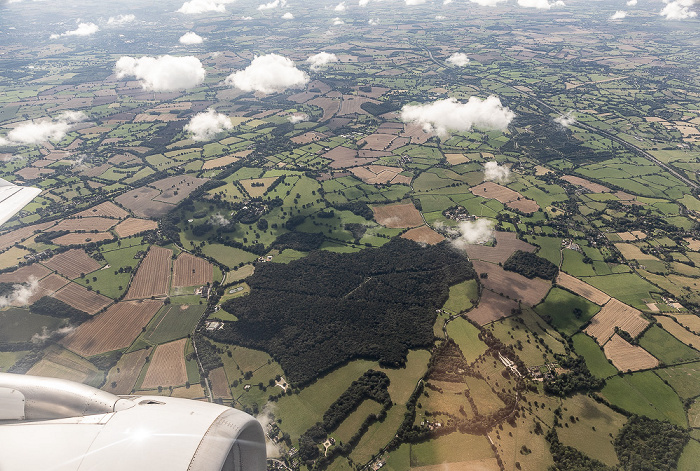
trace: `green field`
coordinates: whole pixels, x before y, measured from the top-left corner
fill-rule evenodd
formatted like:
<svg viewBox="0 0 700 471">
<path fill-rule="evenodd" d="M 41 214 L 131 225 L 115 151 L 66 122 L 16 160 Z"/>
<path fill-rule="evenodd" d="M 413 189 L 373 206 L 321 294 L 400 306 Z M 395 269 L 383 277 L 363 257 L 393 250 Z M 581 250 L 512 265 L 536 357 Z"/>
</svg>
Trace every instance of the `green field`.
<svg viewBox="0 0 700 471">
<path fill-rule="evenodd" d="M 700 471 L 700 443 L 692 438 L 685 447 L 678 462 L 677 469 L 679 471 Z"/>
<path fill-rule="evenodd" d="M 607 380 L 607 385 L 602 389 L 602 394 L 609 402 L 630 412 L 659 420 L 667 420 L 672 423 L 683 427 L 687 426 L 686 415 L 678 395 L 653 372 L 647 371 L 621 377 L 614 377 Z"/>
<path fill-rule="evenodd" d="M 0 342 L 23 342 L 30 341 L 35 334 L 42 334 L 43 328 L 50 332 L 56 329 L 64 323 L 63 319 L 34 314 L 24 309 L 14 308 L 10 308 L 4 311 L 0 311 Z"/>
<path fill-rule="evenodd" d="M 572 337 L 575 352 L 584 358 L 587 366 L 592 374 L 600 378 L 606 378 L 616 374 L 618 371 L 608 360 L 603 352 L 596 342 L 590 337 L 582 332 Z"/>
<path fill-rule="evenodd" d="M 659 292 L 657 288 L 636 274 L 630 273 L 615 274 L 602 276 L 585 277 L 582 280 L 599 289 L 609 295 L 618 299 L 623 302 L 639 309 L 646 310 L 647 308 L 644 300 L 652 297 L 650 292 Z"/>
<path fill-rule="evenodd" d="M 640 346 L 642 347 L 661 361 L 668 365 L 699 358 L 700 353 L 684 344 L 660 327 L 655 324 L 646 331 L 639 341 Z"/>
<path fill-rule="evenodd" d="M 330 434 L 330 435 L 344 443 L 348 442 L 359 429 L 364 420 L 371 414 L 378 414 L 381 410 L 381 405 L 375 401 L 367 399 L 362 402 L 338 427 L 335 431 Z"/>
<path fill-rule="evenodd" d="M 479 330 L 468 321 L 462 318 L 456 318 L 447 324 L 447 333 L 456 343 L 460 348 L 467 361 L 470 363 L 477 359 L 482 354 L 486 351 L 487 347 L 478 337 Z"/>
<path fill-rule="evenodd" d="M 160 312 L 156 315 L 149 325 L 145 336 L 147 340 L 155 344 L 160 344 L 185 337 L 193 331 L 195 326 L 207 307 L 203 305 L 187 305 L 171 304 L 162 308 Z"/>
<path fill-rule="evenodd" d="M 386 419 L 382 422 L 377 422 L 370 426 L 350 455 L 351 460 L 360 463 L 364 463 L 368 461 L 393 438 L 402 422 L 406 411 L 405 407 L 399 406 L 394 406 L 388 411 Z"/>
<path fill-rule="evenodd" d="M 561 259 L 561 239 L 553 237 L 532 236 L 528 236 L 525 241 L 540 247 L 537 253 L 537 255 L 550 261 L 557 266 L 559 266 Z"/>
<path fill-rule="evenodd" d="M 581 297 L 560 288 L 554 287 L 550 291 L 544 301 L 534 308 L 537 313 L 546 319 L 550 319 L 551 324 L 562 333 L 570 336 L 575 334 L 583 324 L 587 322 L 600 310 L 599 306 Z M 577 317 L 575 311 L 577 308 L 580 312 Z"/>
<path fill-rule="evenodd" d="M 241 264 L 252 262 L 258 258 L 256 255 L 241 249 L 226 246 L 222 244 L 212 243 L 213 244 L 208 244 L 201 250 L 204 254 L 212 258 L 226 266 L 233 269 L 237 267 Z"/>
<path fill-rule="evenodd" d="M 0 372 L 6 372 L 10 368 L 20 359 L 26 355 L 29 351 L 15 351 L 11 352 L 0 352 Z"/>
<path fill-rule="evenodd" d="M 469 280 L 450 287 L 449 292 L 449 297 L 442 308 L 453 313 L 459 313 L 470 309 L 473 305 L 471 301 L 478 299 L 478 286 L 476 280 Z"/>
<path fill-rule="evenodd" d="M 495 458 L 488 439 L 484 436 L 466 435 L 456 432 L 424 443 L 415 444 L 411 445 L 410 462 L 411 467 L 417 467 L 459 462 Z M 468 442 L 470 446 L 463 446 Z"/>
<path fill-rule="evenodd" d="M 655 370 L 656 374 L 663 380 L 667 381 L 680 397 L 685 399 L 695 397 L 700 395 L 700 381 L 697 379 L 700 374 L 700 362 L 696 362 Z"/>
</svg>

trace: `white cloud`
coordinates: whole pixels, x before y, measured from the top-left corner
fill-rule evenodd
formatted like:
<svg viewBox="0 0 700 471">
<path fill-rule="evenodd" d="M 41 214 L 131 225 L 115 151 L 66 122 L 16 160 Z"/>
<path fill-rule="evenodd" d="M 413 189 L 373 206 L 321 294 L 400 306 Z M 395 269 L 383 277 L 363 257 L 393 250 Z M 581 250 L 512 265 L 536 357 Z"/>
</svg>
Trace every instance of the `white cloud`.
<svg viewBox="0 0 700 471">
<path fill-rule="evenodd" d="M 681 20 L 696 17 L 697 13 L 689 9 L 695 4 L 695 0 L 677 0 L 673 1 L 665 0 L 666 6 L 660 11 L 660 15 L 669 20 Z"/>
<path fill-rule="evenodd" d="M 473 221 L 465 221 L 460 223 L 456 230 L 449 231 L 454 237 L 456 234 L 456 238 L 452 240 L 454 246 L 461 249 L 465 249 L 466 245 L 479 244 L 483 244 L 492 240 L 494 236 L 493 222 L 484 218 Z"/>
<path fill-rule="evenodd" d="M 199 113 L 193 116 L 188 124 L 184 128 L 184 130 L 193 134 L 192 139 L 195 141 L 207 141 L 211 140 L 219 133 L 233 128 L 230 118 L 224 114 L 215 112 L 213 109 L 209 109 L 205 112 Z"/>
<path fill-rule="evenodd" d="M 378 20 L 372 18 L 368 20 L 368 24 L 374 26 L 379 24 Z"/>
<path fill-rule="evenodd" d="M 405 0 L 405 4 L 410 6 L 414 5 L 418 5 L 425 4 L 426 2 L 426 0 Z"/>
<path fill-rule="evenodd" d="M 289 88 L 301 88 L 309 82 L 309 76 L 304 72 L 296 68 L 293 61 L 283 56 L 276 54 L 268 54 L 255 57 L 249 66 L 243 70 L 232 73 L 226 78 L 225 83 L 241 90 L 261 92 L 267 94 L 284 91 Z"/>
<path fill-rule="evenodd" d="M 446 59 L 446 63 L 458 67 L 463 67 L 467 65 L 470 61 L 465 53 L 454 53 Z"/>
<path fill-rule="evenodd" d="M 368 5 L 369 1 L 370 0 L 359 0 L 358 5 L 361 7 L 366 7 Z"/>
<path fill-rule="evenodd" d="M 453 0 L 443 0 L 443 5 L 447 5 L 452 3 Z"/>
<path fill-rule="evenodd" d="M 279 7 L 283 7 L 287 4 L 287 0 L 275 0 L 268 3 L 259 5 L 257 9 L 260 11 L 264 10 L 273 9 Z"/>
<path fill-rule="evenodd" d="M 637 0 L 628 0 L 626 3 L 627 6 L 636 6 L 637 4 Z"/>
<path fill-rule="evenodd" d="M 334 7 L 334 11 L 341 12 L 346 10 L 346 6 L 345 2 L 342 2 L 340 3 Z"/>
<path fill-rule="evenodd" d="M 52 339 L 56 340 L 69 334 L 77 328 L 72 326 L 67 326 L 61 327 L 53 331 L 49 331 L 46 326 L 42 326 L 42 334 L 37 333 L 33 334 L 31 338 L 31 342 L 37 344 L 43 343 L 47 340 Z"/>
<path fill-rule="evenodd" d="M 475 3 L 482 6 L 495 7 L 498 3 L 502 3 L 508 0 L 469 0 L 470 2 Z"/>
<path fill-rule="evenodd" d="M 504 183 L 507 182 L 510 176 L 510 169 L 505 166 L 499 166 L 496 161 L 488 161 L 484 166 L 484 181 L 492 181 L 500 183 Z"/>
<path fill-rule="evenodd" d="M 197 34 L 193 32 L 187 32 L 187 33 L 180 37 L 179 40 L 180 43 L 186 45 L 200 44 L 203 42 L 203 38 Z"/>
<path fill-rule="evenodd" d="M 38 280 L 34 277 L 30 277 L 26 283 L 16 284 L 13 285 L 13 291 L 5 296 L 0 296 L 0 309 L 12 305 L 22 306 L 27 304 L 32 295 L 36 292 L 39 287 Z"/>
<path fill-rule="evenodd" d="M 308 58 L 306 62 L 310 63 L 311 65 L 310 69 L 313 71 L 316 71 L 323 67 L 326 64 L 338 62 L 338 58 L 334 53 L 320 52 L 320 53 L 313 55 Z"/>
<path fill-rule="evenodd" d="M 196 87 L 204 81 L 206 72 L 199 60 L 193 56 L 178 57 L 167 55 L 155 58 L 146 56 L 139 58 L 124 56 L 117 61 L 115 71 L 119 79 L 132 75 L 138 79 L 145 90 L 158 91 L 174 91 Z"/>
<path fill-rule="evenodd" d="M 226 7 L 225 4 L 231 3 L 235 0 L 191 0 L 183 3 L 183 5 L 177 11 L 178 13 L 189 14 L 199 14 L 207 12 L 217 12 L 221 13 L 226 11 Z"/>
<path fill-rule="evenodd" d="M 494 96 L 490 96 L 483 101 L 477 97 L 470 97 L 467 103 L 458 102 L 455 98 L 450 98 L 436 101 L 430 104 L 418 105 L 406 105 L 402 108 L 400 116 L 402 121 L 420 124 L 426 132 L 435 131 L 440 135 L 446 135 L 450 131 L 469 131 L 474 127 L 485 130 L 505 130 L 515 115 L 511 110 L 503 106 L 499 98 Z"/>
<path fill-rule="evenodd" d="M 441 15 L 437 15 L 436 14 L 435 19 L 440 21 L 445 19 L 445 16 Z"/>
<path fill-rule="evenodd" d="M 290 20 L 294 19 L 294 15 L 291 12 L 287 12 L 283 14 L 281 18 L 286 20 Z"/>
<path fill-rule="evenodd" d="M 61 114 L 58 118 L 52 119 L 44 119 L 24 122 L 13 129 L 9 132 L 6 139 L 0 138 L 0 145 L 31 145 L 49 141 L 60 141 L 72 127 L 72 125 L 85 119 L 86 115 L 82 112 L 68 111 Z"/>
<path fill-rule="evenodd" d="M 217 213 L 210 218 L 210 223 L 216 226 L 225 227 L 229 225 L 231 221 L 230 221 L 223 216 L 219 213 Z"/>
<path fill-rule="evenodd" d="M 618 10 L 612 15 L 611 15 L 610 19 L 613 20 L 623 19 L 626 18 L 627 14 L 627 12 L 622 10 Z"/>
<path fill-rule="evenodd" d="M 563 127 L 567 128 L 576 123 L 576 119 L 573 115 L 573 111 L 570 111 L 565 114 L 561 115 L 554 119 L 554 122 L 562 126 Z"/>
<path fill-rule="evenodd" d="M 295 124 L 302 122 L 308 121 L 309 120 L 309 116 L 305 113 L 296 113 L 294 114 L 287 117 L 287 118 L 290 123 Z"/>
<path fill-rule="evenodd" d="M 118 26 L 122 25 L 135 21 L 135 17 L 136 18 L 134 14 L 128 14 L 124 15 L 119 15 L 116 17 L 109 17 L 108 21 L 106 22 L 110 25 L 113 25 Z"/>
<path fill-rule="evenodd" d="M 345 24 L 345 23 L 341 18 L 337 17 L 333 19 L 333 25 L 341 25 Z"/>
<path fill-rule="evenodd" d="M 89 36 L 96 33 L 100 29 L 97 25 L 93 23 L 79 23 L 78 27 L 74 30 L 69 31 L 59 34 L 53 34 L 49 37 L 52 39 L 69 36 Z"/>
<path fill-rule="evenodd" d="M 246 21 L 253 20 L 253 17 L 249 16 L 245 16 L 241 17 L 241 21 L 242 20 Z"/>
<path fill-rule="evenodd" d="M 528 8 L 545 9 L 549 9 L 553 7 L 561 7 L 566 5 L 562 0 L 557 0 L 551 3 L 547 0 L 518 0 L 518 4 L 522 7 Z"/>
</svg>

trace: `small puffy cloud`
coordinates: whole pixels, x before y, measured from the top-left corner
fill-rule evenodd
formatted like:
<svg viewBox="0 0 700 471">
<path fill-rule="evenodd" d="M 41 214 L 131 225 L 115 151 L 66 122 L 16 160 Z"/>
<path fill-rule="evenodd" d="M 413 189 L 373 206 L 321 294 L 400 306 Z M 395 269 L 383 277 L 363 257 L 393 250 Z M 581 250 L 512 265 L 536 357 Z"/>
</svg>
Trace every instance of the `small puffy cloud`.
<svg viewBox="0 0 700 471">
<path fill-rule="evenodd" d="M 199 14 L 209 12 L 216 12 L 221 13 L 226 11 L 226 7 L 225 4 L 230 3 L 235 0 L 191 0 L 183 3 L 183 5 L 177 11 L 178 13 L 189 14 Z"/>
<path fill-rule="evenodd" d="M 22 306 L 28 304 L 29 300 L 34 294 L 38 290 L 39 286 L 37 279 L 35 277 L 31 277 L 26 283 L 16 284 L 13 285 L 13 291 L 4 296 L 0 296 L 0 308 L 4 308 L 11 305 L 17 305 Z"/>
<path fill-rule="evenodd" d="M 334 11 L 341 12 L 346 10 L 346 6 L 345 2 L 342 2 L 340 3 L 334 7 Z"/>
<path fill-rule="evenodd" d="M 61 114 L 58 118 L 52 119 L 44 119 L 24 122 L 10 131 L 5 139 L 0 138 L 0 145 L 31 145 L 49 141 L 60 141 L 71 128 L 73 124 L 82 121 L 87 117 L 83 112 L 68 111 Z"/>
<path fill-rule="evenodd" d="M 281 18 L 286 20 L 290 20 L 294 19 L 294 15 L 291 12 L 287 12 L 283 14 Z"/>
<path fill-rule="evenodd" d="M 254 20 L 253 19 L 253 17 L 249 16 L 243 16 L 242 15 L 241 20 L 246 21 Z"/>
<path fill-rule="evenodd" d="M 543 9 L 549 9 L 553 7 L 560 7 L 565 6 L 565 2 L 558 0 L 551 2 L 551 4 L 549 0 L 518 0 L 518 4 L 522 7 L 528 8 Z"/>
<path fill-rule="evenodd" d="M 465 53 L 454 53 L 446 59 L 446 63 L 458 67 L 463 67 L 467 65 L 470 61 Z"/>
<path fill-rule="evenodd" d="M 447 5 L 452 3 L 453 0 L 443 0 L 443 5 Z"/>
<path fill-rule="evenodd" d="M 469 0 L 470 2 L 475 3 L 482 6 L 494 7 L 498 4 L 506 1 L 508 0 Z"/>
<path fill-rule="evenodd" d="M 260 11 L 277 8 L 280 7 L 284 7 L 288 1 L 284 0 L 273 0 L 271 2 L 259 5 L 257 9 Z"/>
<path fill-rule="evenodd" d="M 483 101 L 477 97 L 470 97 L 467 103 L 458 102 L 455 98 L 449 98 L 422 105 L 405 105 L 402 109 L 400 115 L 402 121 L 420 124 L 426 132 L 435 131 L 440 135 L 447 135 L 449 131 L 470 131 L 473 127 L 485 130 L 505 130 L 515 116 L 511 110 L 503 106 L 499 98 L 494 96 L 490 96 Z"/>
<path fill-rule="evenodd" d="M 267 94 L 281 92 L 289 88 L 301 88 L 309 82 L 309 76 L 304 72 L 296 68 L 293 61 L 283 56 L 274 53 L 255 57 L 249 66 L 242 70 L 233 73 L 226 78 L 225 83 L 241 90 L 260 92 Z"/>
<path fill-rule="evenodd" d="M 405 4 L 410 6 L 417 5 L 425 4 L 427 0 L 405 0 Z"/>
<path fill-rule="evenodd" d="M 510 169 L 505 166 L 499 166 L 496 161 L 488 161 L 484 166 L 484 181 L 492 181 L 500 183 L 504 183 L 507 182 L 510 176 Z"/>
<path fill-rule="evenodd" d="M 361 7 L 366 7 L 368 5 L 369 1 L 370 0 L 359 0 L 358 5 Z"/>
<path fill-rule="evenodd" d="M 100 29 L 97 25 L 93 23 L 79 23 L 78 27 L 74 30 L 69 31 L 59 34 L 52 34 L 51 39 L 70 36 L 89 36 L 96 33 Z"/>
<path fill-rule="evenodd" d="M 211 140 L 219 133 L 233 128 L 230 118 L 224 114 L 218 113 L 213 109 L 209 109 L 205 112 L 199 113 L 193 116 L 188 124 L 184 128 L 184 130 L 193 134 L 192 139 L 195 141 L 207 141 Z"/>
<path fill-rule="evenodd" d="M 110 25 L 118 26 L 133 22 L 136 18 L 134 14 L 128 14 L 124 15 L 119 15 L 115 17 L 109 17 L 107 23 Z"/>
<path fill-rule="evenodd" d="M 663 0 L 666 4 L 664 8 L 660 11 L 660 15 L 669 20 L 682 20 L 698 16 L 696 12 L 689 9 L 695 4 L 695 0 L 677 0 L 673 1 L 667 0 Z"/>
<path fill-rule="evenodd" d="M 561 115 L 554 119 L 554 122 L 562 126 L 563 127 L 567 128 L 576 123 L 576 119 L 573 115 L 573 111 L 570 111 L 565 114 Z"/>
<path fill-rule="evenodd" d="M 627 6 L 636 6 L 637 4 L 637 0 L 628 0 L 626 3 Z"/>
<path fill-rule="evenodd" d="M 617 20 L 626 18 L 627 14 L 627 12 L 622 10 L 617 10 L 612 16 L 611 14 L 610 20 Z"/>
<path fill-rule="evenodd" d="M 346 23 L 341 19 L 342 18 L 337 17 L 333 19 L 333 23 L 332 24 L 337 26 L 338 25 L 342 25 Z"/>
<path fill-rule="evenodd" d="M 287 118 L 290 123 L 295 124 L 302 122 L 308 121 L 309 120 L 309 116 L 305 113 L 296 113 L 294 114 L 287 117 Z"/>
<path fill-rule="evenodd" d="M 320 53 L 313 55 L 308 58 L 306 62 L 311 64 L 310 70 L 314 71 L 318 70 L 325 65 L 332 63 L 338 62 L 338 58 L 334 53 L 320 52 Z"/>
<path fill-rule="evenodd" d="M 449 231 L 454 238 L 452 242 L 455 247 L 462 249 L 466 248 L 466 245 L 483 244 L 492 240 L 494 236 L 494 226 L 492 221 L 485 219 L 479 219 L 475 221 L 466 221 L 462 222 L 458 225 L 456 230 Z"/>
<path fill-rule="evenodd" d="M 200 44 L 203 42 L 203 38 L 197 34 L 193 32 L 188 32 L 179 38 L 179 42 L 182 44 L 187 45 Z"/>
<path fill-rule="evenodd" d="M 124 56 L 119 59 L 115 66 L 115 71 L 119 79 L 130 76 L 134 77 L 140 81 L 142 86 L 145 90 L 158 91 L 174 91 L 196 87 L 204 81 L 206 72 L 199 59 L 193 56 L 178 57 L 166 55 L 155 58 L 146 56 L 139 58 Z"/>
<path fill-rule="evenodd" d="M 436 15 L 435 18 L 436 20 L 440 21 L 445 19 L 446 17 L 442 15 Z"/>
<path fill-rule="evenodd" d="M 368 24 L 372 26 L 377 25 L 379 24 L 378 20 L 370 18 L 368 21 Z"/>
</svg>

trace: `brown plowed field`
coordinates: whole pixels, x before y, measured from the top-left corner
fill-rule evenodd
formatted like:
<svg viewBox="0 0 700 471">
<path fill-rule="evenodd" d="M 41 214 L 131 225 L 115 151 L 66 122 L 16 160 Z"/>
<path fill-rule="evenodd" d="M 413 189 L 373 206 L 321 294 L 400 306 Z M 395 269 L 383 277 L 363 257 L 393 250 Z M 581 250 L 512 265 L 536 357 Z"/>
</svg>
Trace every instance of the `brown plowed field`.
<svg viewBox="0 0 700 471">
<path fill-rule="evenodd" d="M 26 305 L 30 305 L 32 304 L 44 296 L 49 296 L 51 295 L 64 286 L 69 283 L 69 280 L 57 274 L 52 274 L 40 280 L 38 284 L 38 288 L 27 301 Z"/>
<path fill-rule="evenodd" d="M 109 305 L 113 302 L 111 299 L 96 293 L 88 290 L 82 286 L 75 283 L 70 283 L 56 293 L 54 297 L 72 306 L 89 314 L 93 315 Z"/>
<path fill-rule="evenodd" d="M 405 228 L 416 227 L 424 224 L 421 214 L 412 203 L 401 203 L 381 206 L 377 206 L 371 207 L 374 213 L 374 217 L 377 222 L 382 225 L 389 228 Z"/>
<path fill-rule="evenodd" d="M 187 339 L 182 339 L 160 345 L 156 348 L 141 386 L 142 389 L 154 389 L 160 386 L 167 387 L 184 385 L 187 381 L 187 377 L 184 354 L 184 350 Z"/>
<path fill-rule="evenodd" d="M 467 313 L 467 317 L 476 322 L 480 325 L 484 325 L 497 320 L 511 315 L 511 310 L 519 306 L 515 301 L 503 297 L 488 290 L 483 290 L 478 306 Z"/>
<path fill-rule="evenodd" d="M 52 240 L 53 243 L 66 246 L 82 244 L 106 240 L 113 239 L 114 235 L 108 232 L 99 232 L 97 233 L 70 233 L 56 238 Z"/>
<path fill-rule="evenodd" d="M 539 206 L 536 202 L 525 197 L 518 192 L 504 186 L 488 181 L 473 187 L 469 190 L 475 195 L 485 198 L 495 199 L 507 206 L 525 213 L 531 213 L 538 210 Z"/>
<path fill-rule="evenodd" d="M 426 244 L 433 245 L 438 243 L 444 240 L 443 236 L 429 227 L 427 226 L 421 226 L 410 230 L 401 235 L 401 237 L 421 243 Z"/>
<path fill-rule="evenodd" d="M 340 168 L 344 168 L 370 164 L 376 160 L 375 158 L 360 158 L 357 151 L 343 146 L 339 146 L 321 155 L 322 157 L 332 161 L 330 167 L 335 169 Z"/>
<path fill-rule="evenodd" d="M 388 148 L 391 144 L 393 140 L 397 138 L 397 135 L 385 134 L 372 134 L 362 139 L 357 143 L 360 148 L 364 145 L 364 148 L 370 150 L 384 150 Z"/>
<path fill-rule="evenodd" d="M 218 398 L 231 399 L 232 397 L 225 372 L 223 366 L 210 371 L 209 375 L 209 379 L 211 383 L 213 397 Z"/>
<path fill-rule="evenodd" d="M 102 265 L 92 258 L 82 249 L 72 249 L 56 255 L 42 263 L 47 267 L 70 279 L 74 279 L 78 277 L 82 274 L 90 273 L 100 268 Z"/>
<path fill-rule="evenodd" d="M 566 273 L 560 271 L 556 280 L 556 283 L 560 286 L 577 294 L 592 302 L 601 306 L 605 304 L 611 299 L 610 296 L 594 287 Z"/>
<path fill-rule="evenodd" d="M 154 221 L 146 219 L 134 218 L 127 218 L 115 227 L 115 231 L 120 238 L 124 238 L 146 231 L 157 229 L 157 223 Z"/>
<path fill-rule="evenodd" d="M 170 275 L 170 265 L 172 254 L 171 250 L 156 246 L 152 246 L 148 253 L 140 265 L 131 283 L 126 299 L 131 299 L 148 298 L 152 296 L 163 296 L 168 294 L 168 283 Z"/>
<path fill-rule="evenodd" d="M 84 218 L 85 217 L 103 217 L 119 219 L 127 218 L 128 212 L 111 202 L 107 201 L 76 214 L 72 217 Z"/>
<path fill-rule="evenodd" d="M 60 343 L 69 349 L 85 357 L 125 348 L 132 343 L 162 305 L 161 301 L 145 300 L 141 302 L 134 301 L 118 303 L 112 306 L 105 312 L 82 324 L 73 332 L 64 338 Z"/>
<path fill-rule="evenodd" d="M 473 261 L 474 269 L 479 273 L 488 273 L 488 277 L 481 280 L 482 284 L 487 288 L 497 293 L 502 294 L 514 300 L 519 300 L 528 305 L 533 306 L 541 302 L 548 292 L 551 286 L 550 282 L 539 278 L 529 279 L 521 275 L 514 272 L 506 271 L 500 266 L 490 263 L 479 261 Z"/>
<path fill-rule="evenodd" d="M 404 170 L 402 168 L 374 165 L 370 165 L 365 167 L 354 167 L 349 170 L 357 177 L 363 181 L 370 184 L 381 184 L 391 182 Z M 407 177 L 409 182 L 410 184 L 410 177 Z"/>
<path fill-rule="evenodd" d="M 153 198 L 155 201 L 159 201 L 167 203 L 176 204 L 188 197 L 192 192 L 209 180 L 206 178 L 199 178 L 188 175 L 177 175 L 159 180 L 150 184 L 150 186 L 162 191 L 159 195 Z"/>
<path fill-rule="evenodd" d="M 182 252 L 174 262 L 173 275 L 173 280 L 172 285 L 178 287 L 200 285 L 213 282 L 213 265 L 209 262 L 201 258 Z"/>
<path fill-rule="evenodd" d="M 121 205 L 132 211 L 136 216 L 148 218 L 158 218 L 174 208 L 174 205 L 152 200 L 160 195 L 160 191 L 153 188 L 145 187 L 140 187 L 118 196 L 115 200 Z"/>
<path fill-rule="evenodd" d="M 611 298 L 591 320 L 590 324 L 585 330 L 586 333 L 593 337 L 602 345 L 613 335 L 616 326 L 626 331 L 633 337 L 635 337 L 644 330 L 648 323 L 641 315 L 640 311 L 621 302 L 615 298 Z"/>
<path fill-rule="evenodd" d="M 111 393 L 119 395 L 127 395 L 131 393 L 148 355 L 148 350 L 142 349 L 137 351 L 125 354 L 119 361 L 116 366 L 111 369 L 107 377 L 105 384 L 102 389 Z M 117 385 L 112 387 L 113 382 Z"/>
<path fill-rule="evenodd" d="M 89 217 L 91 218 L 75 219 L 65 219 L 59 222 L 53 229 L 55 231 L 69 231 L 73 232 L 80 231 L 91 231 L 96 230 L 100 232 L 105 232 L 115 225 L 117 221 L 111 218 L 99 217 Z"/>
<path fill-rule="evenodd" d="M 314 105 L 319 107 L 323 109 L 323 115 L 320 121 L 326 121 L 331 119 L 340 109 L 341 104 L 340 100 L 331 98 L 319 97 L 308 101 L 308 104 Z"/>
<path fill-rule="evenodd" d="M 41 279 L 49 274 L 50 270 L 38 263 L 35 263 L 31 265 L 22 267 L 14 271 L 0 274 L 0 282 L 9 283 L 22 283 L 27 282 L 31 278 Z"/>
<path fill-rule="evenodd" d="M 574 185 L 582 187 L 587 189 L 594 193 L 601 193 L 610 192 L 611 190 L 604 186 L 576 176 L 570 175 L 566 175 L 560 178 Z"/>
<path fill-rule="evenodd" d="M 513 232 L 495 232 L 496 245 L 492 247 L 478 244 L 470 245 L 466 246 L 467 253 L 470 259 L 475 259 L 482 260 L 494 263 L 503 263 L 517 250 L 529 252 L 534 252 L 536 247 L 517 238 L 517 234 Z"/>
<path fill-rule="evenodd" d="M 656 367 L 659 363 L 658 360 L 640 346 L 632 345 L 615 333 L 612 338 L 606 343 L 603 349 L 607 358 L 609 358 L 617 369 L 624 372 L 629 370 L 634 371 Z"/>
<path fill-rule="evenodd" d="M 12 246 L 16 243 L 20 242 L 33 235 L 35 230 L 42 231 L 54 225 L 55 221 L 42 223 L 24 227 L 0 235 L 0 252 Z"/>
</svg>

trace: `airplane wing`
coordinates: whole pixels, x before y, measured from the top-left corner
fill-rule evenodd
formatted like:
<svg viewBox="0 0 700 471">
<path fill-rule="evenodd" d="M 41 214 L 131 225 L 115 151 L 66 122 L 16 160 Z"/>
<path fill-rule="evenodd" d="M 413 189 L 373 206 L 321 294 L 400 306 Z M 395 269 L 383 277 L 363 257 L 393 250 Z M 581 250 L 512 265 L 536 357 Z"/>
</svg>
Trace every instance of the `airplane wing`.
<svg viewBox="0 0 700 471">
<path fill-rule="evenodd" d="M 42 190 L 38 188 L 19 186 L 13 184 L 3 179 L 0 179 L 0 226 L 22 209 L 26 205 L 34 199 Z"/>
<path fill-rule="evenodd" d="M 157 396 L 120 397 L 85 385 L 64 380 L 26 375 L 0 373 L 0 470 L 7 471 L 55 470 L 68 471 L 141 469 L 150 471 L 169 470 L 196 471 L 264 471 L 266 467 L 265 437 L 261 425 L 251 416 L 232 408 L 205 402 Z"/>
</svg>

